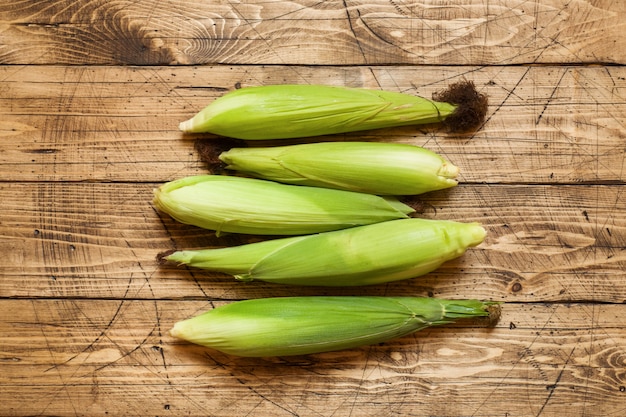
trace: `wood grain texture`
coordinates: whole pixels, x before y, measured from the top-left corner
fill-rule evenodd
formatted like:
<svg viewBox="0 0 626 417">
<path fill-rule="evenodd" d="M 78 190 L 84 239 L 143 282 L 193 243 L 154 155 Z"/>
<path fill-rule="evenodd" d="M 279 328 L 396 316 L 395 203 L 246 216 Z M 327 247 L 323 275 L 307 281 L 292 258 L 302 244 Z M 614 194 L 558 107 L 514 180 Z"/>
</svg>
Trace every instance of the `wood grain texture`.
<svg viewBox="0 0 626 417">
<path fill-rule="evenodd" d="M 626 2 L 605 0 L 447 0 L 293 1 L 105 0 L 51 1 L 0 0 L 0 416 L 234 416 L 363 417 L 367 416 L 500 417 L 622 417 L 626 412 L 626 249 L 625 153 L 626 149 L 626 45 L 624 38 Z M 484 243 L 425 277 L 377 286 L 357 288 L 302 288 L 254 282 L 245 285 L 228 276 L 156 263 L 155 254 L 173 248 L 219 247 L 257 241 L 259 237 L 231 235 L 216 238 L 212 232 L 179 224 L 152 208 L 152 189 L 165 181 L 207 171 L 193 147 L 198 136 L 182 136 L 176 126 L 222 94 L 241 86 L 292 83 L 326 84 L 381 89 L 427 96 L 465 77 L 491 100 L 485 125 L 471 135 L 455 136 L 432 127 L 409 127 L 313 139 L 390 141 L 424 146 L 442 154 L 461 168 L 461 186 L 424 196 L 423 217 L 482 222 L 489 233 Z M 178 341 L 167 334 L 174 322 L 228 302 L 262 296 L 315 295 L 412 295 L 504 300 L 502 318 L 493 329 L 473 321 L 430 329 L 383 344 L 338 352 L 287 358 L 240 359 Z"/>
<path fill-rule="evenodd" d="M 13 415 L 192 415 L 230 416 L 265 415 L 281 416 L 308 415 L 366 416 L 392 415 L 561 416 L 575 408 L 580 415 L 617 416 L 624 412 L 625 363 L 623 307 L 615 305 L 567 304 L 508 305 L 497 327 L 487 329 L 471 322 L 434 328 L 376 346 L 331 353 L 283 358 L 236 358 L 173 340 L 166 332 L 179 317 L 191 316 L 222 303 L 118 300 L 100 301 L 96 310 L 88 300 L 44 300 L 0 300 L 1 311 L 20 311 L 19 316 L 0 315 L 3 371 L 0 375 L 4 412 Z M 30 370 L 27 379 L 21 372 L 27 366 Z M 600 332 L 593 323 L 604 323 Z"/>
<path fill-rule="evenodd" d="M 582 0 L 514 1 L 465 0 L 461 1 L 435 0 L 412 2 L 388 0 L 346 1 L 251 1 L 247 2 L 182 0 L 164 2 L 151 0 L 125 1 L 81 0 L 68 3 L 60 0 L 48 1 L 45 5 L 27 0 L 1 0 L 0 64 L 119 64 L 149 65 L 170 64 L 324 64 L 339 65 L 384 64 L 503 65 L 537 63 L 604 63 L 625 64 L 626 42 L 623 37 L 626 7 L 623 2 Z"/>
<path fill-rule="evenodd" d="M 238 86 L 289 83 L 331 84 L 399 91 L 426 97 L 463 78 L 472 80 L 490 99 L 488 118 L 481 129 L 469 137 L 454 137 L 441 130 L 411 127 L 337 136 L 324 139 L 395 141 L 421 145 L 446 156 L 461 168 L 462 181 L 475 183 L 623 183 L 626 115 L 626 70 L 622 67 L 568 67 L 552 66 L 530 67 L 354 67 L 340 68 L 318 67 L 166 67 L 6 67 L 0 67 L 3 93 L 0 97 L 0 146 L 0 178 L 15 181 L 162 181 L 202 172 L 204 168 L 193 148 L 193 136 L 185 137 L 177 129 L 178 123 L 190 117 L 212 101 Z"/>
</svg>

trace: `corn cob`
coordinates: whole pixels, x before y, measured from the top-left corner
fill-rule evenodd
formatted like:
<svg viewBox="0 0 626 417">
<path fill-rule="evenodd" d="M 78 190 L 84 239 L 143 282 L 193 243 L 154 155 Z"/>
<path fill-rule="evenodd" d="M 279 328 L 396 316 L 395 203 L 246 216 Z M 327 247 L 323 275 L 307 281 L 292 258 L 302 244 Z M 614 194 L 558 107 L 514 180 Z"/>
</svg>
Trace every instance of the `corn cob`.
<svg viewBox="0 0 626 417">
<path fill-rule="evenodd" d="M 414 218 L 391 221 L 318 234 L 278 239 L 225 248 L 180 251 L 163 255 L 162 259 L 180 264 L 230 274 L 243 281 L 259 280 L 276 283 L 299 285 L 337 286 L 353 286 L 377 284 L 421 276 L 434 270 L 447 261 L 461 256 L 468 248 L 480 244 L 485 236 L 485 231 L 479 224 Z"/>
<path fill-rule="evenodd" d="M 474 130 L 482 123 L 487 110 L 487 97 L 478 93 L 472 82 L 464 81 L 450 85 L 448 90 L 435 95 L 433 100 L 396 92 L 317 85 L 279 85 L 248 87 L 230 92 L 214 101 L 190 119 L 179 124 L 179 128 L 184 132 L 193 133 L 206 132 L 228 137 L 251 140 L 294 138 L 333 134 L 418 124 L 426 124 L 446 122 L 453 130 L 460 131 Z"/>
<path fill-rule="evenodd" d="M 219 161 L 224 164 L 226 169 L 238 171 L 259 178 L 291 184 L 333 188 L 382 195 L 413 195 L 452 187 L 458 184 L 456 179 L 459 169 L 436 153 L 418 146 L 394 143 L 366 142 L 322 142 L 287 146 L 267 147 L 235 147 L 219 154 Z M 210 163 L 215 153 L 212 148 L 213 141 L 208 141 L 199 147 L 202 157 Z"/>
<path fill-rule="evenodd" d="M 500 307 L 497 303 L 472 300 L 448 300 L 432 298 L 407 297 L 341 296 L 267 298 L 235 302 L 208 311 L 192 318 L 175 323 L 169 334 L 175 337 L 233 355 L 252 357 L 298 355 L 339 350 L 380 343 L 409 334 L 427 327 L 450 323 L 462 318 L 489 317 L 494 323 L 499 316 Z"/>
<path fill-rule="evenodd" d="M 216 231 L 219 234 L 223 232 L 274 235 L 294 235 L 315 233 L 396 219 L 406 218 L 415 210 L 392 197 L 381 197 L 369 194 L 320 188 L 280 184 L 270 181 L 230 176 L 210 175 L 200 175 L 180 179 L 164 184 L 154 191 L 154 201 L 156 207 L 180 222 Z"/>
</svg>

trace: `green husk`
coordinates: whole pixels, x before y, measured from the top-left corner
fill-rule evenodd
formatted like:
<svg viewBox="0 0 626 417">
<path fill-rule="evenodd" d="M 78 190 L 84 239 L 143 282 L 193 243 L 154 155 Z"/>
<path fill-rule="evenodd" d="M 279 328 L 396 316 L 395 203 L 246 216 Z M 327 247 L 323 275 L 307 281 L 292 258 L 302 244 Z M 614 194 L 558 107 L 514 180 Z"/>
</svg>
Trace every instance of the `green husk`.
<svg viewBox="0 0 626 417">
<path fill-rule="evenodd" d="M 165 255 L 162 259 L 179 264 L 230 274 L 243 281 L 258 280 L 283 284 L 329 286 L 353 286 L 377 284 L 421 276 L 434 270 L 445 262 L 460 256 L 470 247 L 480 244 L 487 233 L 479 224 L 414 218 L 391 221 L 312 235 L 271 240 L 238 246 L 213 249 L 179 251 Z"/>
<path fill-rule="evenodd" d="M 208 311 L 198 316 L 176 323 L 169 333 L 173 336 L 232 355 L 254 357 L 299 355 L 339 350 L 380 343 L 412 333 L 430 326 L 442 325 L 466 318 L 487 317 L 489 323 L 495 322 L 499 316 L 500 307 L 498 303 L 473 300 L 448 300 L 432 298 L 409 297 L 339 296 L 267 298 L 235 302 Z"/>
<path fill-rule="evenodd" d="M 415 210 L 392 197 L 381 197 L 369 194 L 321 188 L 280 184 L 275 182 L 255 179 L 215 175 L 201 175 L 183 178 L 164 184 L 154 191 L 154 206 L 180 222 L 216 231 L 219 235 L 222 232 L 273 235 L 295 235 L 315 233 L 346 228 L 396 219 L 406 218 Z"/>
<path fill-rule="evenodd" d="M 323 142 L 287 146 L 267 147 L 233 148 L 219 155 L 219 159 L 226 165 L 226 169 L 235 170 L 259 178 L 291 184 L 323 187 L 383 195 L 413 195 L 452 187 L 457 185 L 458 168 L 436 153 L 421 147 L 395 143 L 365 142 Z"/>
<path fill-rule="evenodd" d="M 431 100 L 416 96 L 388 91 L 318 85 L 276 85 L 241 88 L 230 92 L 212 102 L 190 119 L 181 123 L 179 127 L 183 132 L 194 133 L 206 132 L 228 137 L 252 140 L 295 138 L 342 133 L 409 125 L 438 123 L 451 120 L 450 126 L 459 131 L 472 130 L 481 124 L 486 113 L 487 97 L 476 92 L 472 82 L 463 81 L 454 84 Z"/>
</svg>

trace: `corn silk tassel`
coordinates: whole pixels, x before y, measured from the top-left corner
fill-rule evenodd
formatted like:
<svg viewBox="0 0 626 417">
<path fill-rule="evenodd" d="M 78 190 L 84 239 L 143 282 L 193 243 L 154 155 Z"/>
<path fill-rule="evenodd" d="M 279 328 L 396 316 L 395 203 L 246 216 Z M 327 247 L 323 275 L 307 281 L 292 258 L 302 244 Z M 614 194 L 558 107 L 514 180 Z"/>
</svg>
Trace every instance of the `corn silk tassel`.
<svg viewBox="0 0 626 417">
<path fill-rule="evenodd" d="M 406 218 L 416 210 L 392 197 L 383 197 L 362 193 L 313 187 L 280 184 L 275 182 L 256 179 L 217 175 L 199 175 L 184 178 L 164 184 L 154 191 L 153 203 L 160 210 L 180 222 L 216 231 L 218 235 L 222 232 L 271 235 L 300 235 L 340 229 L 390 220 Z"/>
<path fill-rule="evenodd" d="M 415 195 L 456 186 L 459 168 L 436 153 L 422 147 L 405 144 L 376 142 L 326 142 L 270 147 L 235 147 L 228 149 L 223 141 L 205 140 L 198 140 L 195 145 L 203 160 L 207 162 L 213 172 L 225 169 L 232 170 L 254 177 L 290 184 L 322 187 L 382 195 Z"/>
<path fill-rule="evenodd" d="M 501 306 L 497 303 L 474 300 L 447 300 L 434 298 L 357 296 L 311 296 L 304 297 L 265 298 L 235 302 L 213 309 L 192 318 L 175 323 L 170 332 L 172 336 L 232 355 L 247 357 L 261 357 L 299 355 L 355 348 L 361 346 L 380 343 L 410 334 L 430 326 L 442 325 L 468 318 L 484 318 L 483 326 L 495 324 L 499 318 Z"/>
<path fill-rule="evenodd" d="M 469 247 L 474 247 L 484 240 L 486 232 L 479 224 L 414 218 L 410 219 L 396 220 L 342 230 L 310 235 L 270 240 L 237 246 L 209 249 L 168 252 L 159 255 L 160 260 L 233 275 L 236 279 L 244 281 L 258 280 L 281 284 L 331 286 L 354 286 L 378 284 L 421 276 L 436 269 L 445 262 L 463 255 Z"/>
<path fill-rule="evenodd" d="M 442 123 L 452 131 L 461 132 L 475 130 L 483 123 L 488 103 L 487 97 L 477 92 L 472 81 L 463 81 L 450 85 L 447 90 L 434 94 L 433 100 L 402 93 L 367 89 L 317 85 L 278 85 L 247 87 L 232 91 L 215 100 L 190 119 L 180 123 L 179 130 L 188 133 L 209 133 L 227 137 L 250 140 L 279 139 L 309 137 L 410 125 Z"/>
</svg>

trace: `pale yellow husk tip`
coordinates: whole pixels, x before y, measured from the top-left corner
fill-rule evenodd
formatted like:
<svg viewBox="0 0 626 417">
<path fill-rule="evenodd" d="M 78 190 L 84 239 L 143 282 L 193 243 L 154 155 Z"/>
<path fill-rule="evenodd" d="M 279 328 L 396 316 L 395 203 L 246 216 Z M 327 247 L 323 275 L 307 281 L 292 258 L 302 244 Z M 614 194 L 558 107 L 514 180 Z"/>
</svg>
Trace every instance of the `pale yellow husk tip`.
<svg viewBox="0 0 626 417">
<path fill-rule="evenodd" d="M 185 121 L 181 122 L 180 122 L 178 127 L 180 131 L 185 132 L 191 132 L 193 129 L 193 118 Z"/>
<path fill-rule="evenodd" d="M 444 162 L 441 167 L 438 173 L 441 177 L 454 181 L 455 184 L 458 183 L 457 178 L 458 177 L 460 172 L 460 168 L 448 162 Z"/>
<path fill-rule="evenodd" d="M 182 327 L 184 327 L 184 325 L 181 320 L 178 323 L 177 321 L 169 331 L 170 336 L 177 338 L 183 338 Z"/>
</svg>

